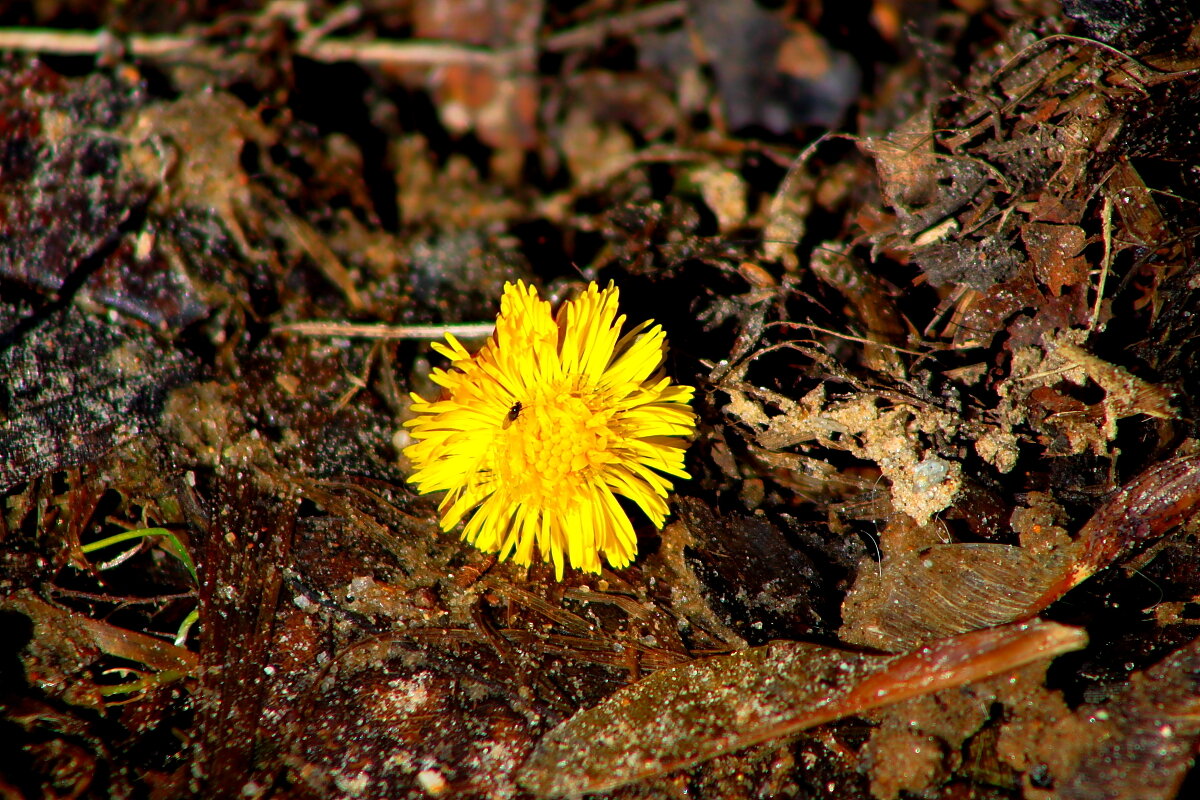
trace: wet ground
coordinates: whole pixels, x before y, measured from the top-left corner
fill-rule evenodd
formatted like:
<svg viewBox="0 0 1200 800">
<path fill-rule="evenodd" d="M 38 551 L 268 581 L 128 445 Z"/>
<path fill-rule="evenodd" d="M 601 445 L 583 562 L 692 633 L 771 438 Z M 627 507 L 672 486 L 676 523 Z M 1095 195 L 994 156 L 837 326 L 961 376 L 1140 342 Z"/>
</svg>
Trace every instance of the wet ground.
<svg viewBox="0 0 1200 800">
<path fill-rule="evenodd" d="M 0 788 L 9 797 L 532 797 L 602 793 L 619 798 L 1174 798 L 1194 794 L 1200 666 L 1199 392 L 1200 19 L 1183 2 L 783 2 L 414 2 L 404 3 L 48 3 L 0 11 L 0 715 Z M 661 531 L 635 512 L 640 552 L 632 566 L 595 575 L 501 561 L 438 529 L 437 501 L 406 484 L 410 391 L 433 396 L 431 338 L 453 324 L 477 347 L 506 282 L 523 279 L 560 303 L 593 281 L 616 284 L 631 324 L 653 317 L 670 337 L 669 374 L 694 389 L 698 428 Z"/>
</svg>

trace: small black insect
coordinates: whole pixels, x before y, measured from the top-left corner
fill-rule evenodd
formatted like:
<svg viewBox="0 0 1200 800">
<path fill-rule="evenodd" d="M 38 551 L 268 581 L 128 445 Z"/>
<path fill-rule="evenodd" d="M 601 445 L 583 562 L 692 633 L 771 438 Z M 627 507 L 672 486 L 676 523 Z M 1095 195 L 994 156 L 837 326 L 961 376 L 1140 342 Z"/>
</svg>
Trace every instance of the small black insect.
<svg viewBox="0 0 1200 800">
<path fill-rule="evenodd" d="M 523 405 L 520 401 L 516 401 L 509 410 L 502 425 L 502 429 L 507 429 L 511 424 L 517 420 L 523 409 Z"/>
</svg>

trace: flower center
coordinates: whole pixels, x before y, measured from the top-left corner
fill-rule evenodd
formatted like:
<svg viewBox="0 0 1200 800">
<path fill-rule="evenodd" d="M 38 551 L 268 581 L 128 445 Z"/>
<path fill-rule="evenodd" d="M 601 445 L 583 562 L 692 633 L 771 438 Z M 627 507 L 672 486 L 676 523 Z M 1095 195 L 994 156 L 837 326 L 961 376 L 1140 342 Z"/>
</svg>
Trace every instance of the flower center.
<svg viewBox="0 0 1200 800">
<path fill-rule="evenodd" d="M 538 503 L 544 507 L 560 509 L 574 497 L 573 489 L 592 477 L 592 473 L 614 459 L 609 450 L 613 435 L 609 427 L 610 413 L 593 410 L 577 392 L 551 391 L 520 406 L 509 426 L 499 437 L 496 466 L 502 483 L 518 502 Z"/>
</svg>

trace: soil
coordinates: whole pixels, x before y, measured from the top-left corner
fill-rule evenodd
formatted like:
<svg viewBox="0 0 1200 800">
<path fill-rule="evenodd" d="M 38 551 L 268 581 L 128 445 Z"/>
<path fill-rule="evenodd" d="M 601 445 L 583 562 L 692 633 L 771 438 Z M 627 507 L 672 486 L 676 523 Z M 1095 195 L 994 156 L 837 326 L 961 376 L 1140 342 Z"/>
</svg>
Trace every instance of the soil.
<svg viewBox="0 0 1200 800">
<path fill-rule="evenodd" d="M 1179 798 L 1200 792 L 1192 767 L 1200 740 L 1200 284 L 1200 17 L 1184 0 L 967 0 L 824 3 L 808 0 L 277 2 L 48 2 L 0 9 L 0 735 L 0 791 L 5 797 L 514 798 L 595 795 L 618 798 Z M 617 285 L 630 325 L 653 317 L 669 335 L 671 378 L 694 388 L 697 427 L 664 529 L 635 514 L 640 552 L 632 566 L 595 575 L 504 562 L 439 529 L 437 501 L 407 483 L 411 392 L 434 396 L 432 341 L 451 325 L 472 348 L 488 334 L 505 283 L 524 279 L 558 304 L 592 282 Z"/>
</svg>

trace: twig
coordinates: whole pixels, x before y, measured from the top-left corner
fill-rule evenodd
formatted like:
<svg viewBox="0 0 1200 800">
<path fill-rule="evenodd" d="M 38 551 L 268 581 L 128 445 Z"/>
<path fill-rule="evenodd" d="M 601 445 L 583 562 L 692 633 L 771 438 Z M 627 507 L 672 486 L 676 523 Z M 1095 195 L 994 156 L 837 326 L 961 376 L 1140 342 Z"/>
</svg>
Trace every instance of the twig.
<svg viewBox="0 0 1200 800">
<path fill-rule="evenodd" d="M 1089 333 L 1095 330 L 1099 316 L 1107 278 L 1111 267 L 1112 251 L 1112 217 L 1113 205 L 1111 196 L 1106 194 L 1102 210 L 1102 232 L 1104 249 L 1101 267 L 1095 299 L 1088 327 Z"/>
<path fill-rule="evenodd" d="M 683 18 L 687 12 L 685 0 L 672 0 L 663 3 L 623 14 L 606 17 L 565 30 L 547 37 L 540 43 L 544 49 L 551 52 L 560 52 L 578 48 L 599 46 L 609 37 L 631 34 L 640 30 L 659 27 Z"/>
<path fill-rule="evenodd" d="M 1092 38 L 1062 33 L 1048 35 L 1033 42 L 1019 51 L 993 72 L 989 82 L 994 84 L 1006 73 L 1018 63 L 1036 54 L 1046 45 L 1061 41 L 1073 42 L 1094 47 L 1105 51 L 1156 75 L 1160 79 L 1166 79 L 1189 76 L 1200 72 L 1197 68 L 1169 71 L 1152 66 L 1113 46 Z"/>
<path fill-rule="evenodd" d="M 448 333 L 461 338 L 483 338 L 491 334 L 494 328 L 494 323 L 466 323 L 447 325 L 423 325 L 401 326 L 315 321 L 306 321 L 275 326 L 274 333 L 293 333 L 305 336 L 322 337 L 379 339 L 438 339 Z"/>
<path fill-rule="evenodd" d="M 343 61 L 419 65 L 471 64 L 500 65 L 523 54 L 521 49 L 499 50 L 467 46 L 457 43 L 426 40 L 393 41 L 389 40 L 359 40 L 339 38 L 328 38 L 309 43 L 300 42 L 296 49 L 297 54 L 314 60 L 328 62 Z M 92 32 L 26 28 L 0 28 L 0 51 L 16 51 L 50 53 L 61 55 L 95 55 L 123 47 L 134 57 L 159 58 L 183 53 L 196 54 L 217 51 L 199 38 L 191 36 L 131 34 L 119 40 L 106 30 Z"/>
<path fill-rule="evenodd" d="M 121 47 L 121 42 L 109 32 L 104 30 L 93 32 L 27 28 L 0 29 L 0 51 L 12 50 L 30 52 L 42 52 L 63 55 L 94 55 Z M 124 43 L 137 56 L 160 56 L 179 49 L 189 49 L 199 44 L 198 40 L 189 37 L 134 35 Z"/>
<path fill-rule="evenodd" d="M 394 41 L 388 40 L 358 40 L 338 38 L 327 38 L 297 49 L 298 54 L 317 61 L 330 62 L 347 61 L 396 65 L 431 65 L 466 64 L 503 67 L 510 62 L 533 54 L 529 48 L 489 49 L 448 42 L 425 40 Z"/>
<path fill-rule="evenodd" d="M 533 46 L 527 45 L 505 48 L 488 48 L 435 40 L 369 40 L 322 36 L 318 34 L 299 37 L 295 47 L 296 54 L 316 61 L 329 62 L 349 61 L 370 64 L 434 66 L 456 64 L 490 66 L 504 70 L 515 64 L 531 62 L 536 52 Z M 107 30 L 89 31 L 25 28 L 0 28 L 0 51 L 38 52 L 65 55 L 96 55 L 124 48 L 133 57 L 159 58 L 180 54 L 215 56 L 218 52 L 213 45 L 196 36 L 131 34 L 118 38 Z M 598 45 L 607 37 L 660 26 L 682 18 L 687 10 L 684 0 L 671 0 L 655 6 L 585 24 L 547 37 L 537 46 L 551 53 Z"/>
<path fill-rule="evenodd" d="M 767 327 L 778 326 L 800 327 L 853 342 L 875 346 L 897 352 L 924 358 L 927 353 L 897 346 L 887 343 L 842 333 L 805 322 L 786 321 L 774 322 Z"/>
</svg>

